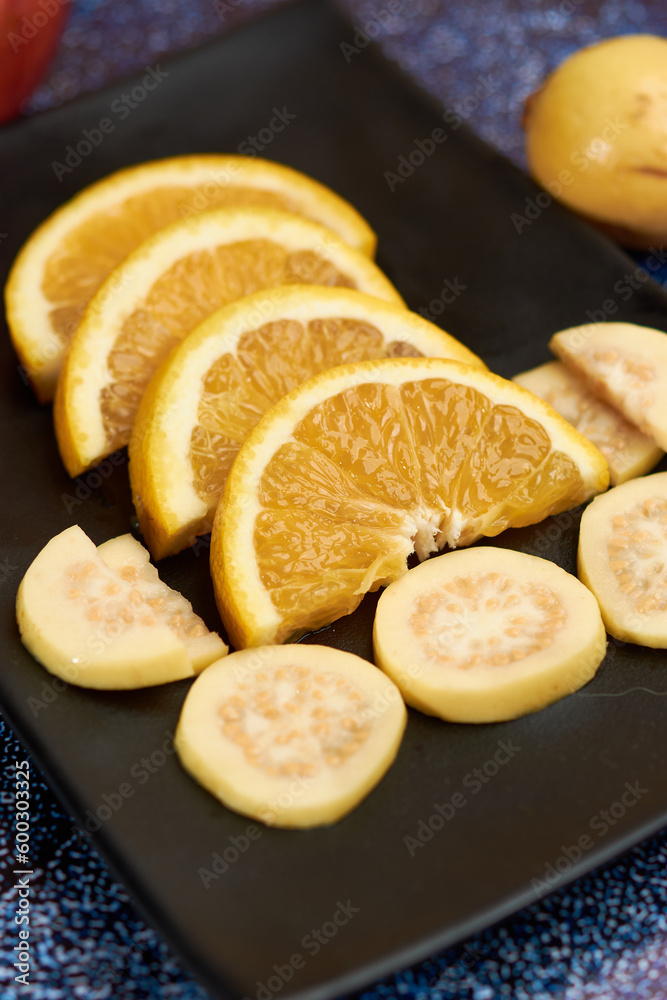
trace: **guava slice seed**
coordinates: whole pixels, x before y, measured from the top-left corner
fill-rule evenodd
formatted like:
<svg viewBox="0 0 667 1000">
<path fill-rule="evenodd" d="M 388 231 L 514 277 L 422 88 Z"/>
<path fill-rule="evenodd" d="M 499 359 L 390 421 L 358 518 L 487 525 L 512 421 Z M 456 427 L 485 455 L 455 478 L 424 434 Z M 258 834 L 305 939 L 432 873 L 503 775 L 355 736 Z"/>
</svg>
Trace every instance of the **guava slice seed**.
<svg viewBox="0 0 667 1000">
<path fill-rule="evenodd" d="M 663 472 L 637 479 L 616 487 L 594 501 L 584 512 L 581 523 L 578 557 L 578 576 L 598 599 L 608 633 L 618 639 L 656 648 L 667 648 L 667 490 L 667 473 Z"/>
<path fill-rule="evenodd" d="M 176 734 L 176 747 L 183 766 L 200 784 L 231 809 L 273 826 L 304 828 L 333 823 L 353 809 L 381 780 L 396 756 L 408 716 L 399 690 L 388 677 L 361 657 L 329 647 L 299 644 L 283 646 L 262 646 L 235 652 L 206 670 L 193 685 L 185 701 Z"/>
<path fill-rule="evenodd" d="M 128 689 L 154 685 L 193 676 L 210 663 L 226 654 L 227 648 L 218 635 L 209 631 L 184 597 L 161 582 L 147 552 L 131 535 L 116 537 L 97 548 L 76 524 L 52 538 L 31 563 L 20 585 L 17 597 L 17 619 L 23 643 L 50 672 L 78 686 L 106 689 Z"/>
<path fill-rule="evenodd" d="M 515 376 L 513 380 L 536 394 L 547 402 L 581 433 L 597 447 L 608 461 L 611 484 L 615 485 L 644 474 L 654 467 L 663 455 L 663 451 L 656 445 L 654 440 L 628 421 L 620 412 L 595 395 L 578 374 L 559 361 L 552 361 Z"/>
<path fill-rule="evenodd" d="M 594 676 L 605 654 L 606 636 L 596 600 L 579 581 L 552 562 L 520 552 L 486 545 L 447 553 L 419 565 L 384 590 L 377 607 L 374 629 L 375 662 L 397 683 L 407 703 L 424 712 L 454 722 L 479 723 L 507 720 L 538 710 L 583 686 Z"/>
<path fill-rule="evenodd" d="M 614 407 L 643 432 L 651 437 L 661 449 L 667 450 L 667 335 L 662 331 L 630 323 L 615 322 L 588 324 L 559 332 L 551 338 L 549 346 L 560 359 L 583 378 L 594 393 Z"/>
</svg>

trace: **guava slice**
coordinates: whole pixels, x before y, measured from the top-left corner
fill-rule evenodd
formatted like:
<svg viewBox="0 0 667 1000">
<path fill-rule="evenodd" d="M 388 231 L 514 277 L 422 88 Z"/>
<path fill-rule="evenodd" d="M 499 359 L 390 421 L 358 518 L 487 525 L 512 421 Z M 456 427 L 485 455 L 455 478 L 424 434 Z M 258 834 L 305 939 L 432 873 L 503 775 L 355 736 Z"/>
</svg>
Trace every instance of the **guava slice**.
<svg viewBox="0 0 667 1000">
<path fill-rule="evenodd" d="M 619 322 L 591 323 L 562 331 L 552 336 L 549 347 L 560 359 L 583 378 L 595 394 L 617 409 L 628 420 L 653 439 L 663 451 L 667 451 L 667 336 L 664 332 L 635 324 Z"/>
<path fill-rule="evenodd" d="M 50 540 L 30 565 L 20 585 L 17 597 L 17 619 L 22 640 L 31 653 L 52 673 L 75 685 L 104 689 L 133 689 L 191 677 L 228 651 L 218 634 L 209 631 L 184 597 L 160 581 L 157 571 L 149 562 L 149 553 L 130 534 L 114 538 L 97 548 L 79 526 L 74 525 Z"/>
<path fill-rule="evenodd" d="M 231 809 L 276 827 L 303 828 L 333 823 L 353 809 L 381 780 L 396 756 L 408 716 L 398 688 L 385 674 L 358 656 L 329 647 L 301 645 L 259 646 L 236 652 L 205 670 L 186 697 L 174 740 L 182 765 L 201 785 Z"/>
<path fill-rule="evenodd" d="M 508 720 L 538 710 L 583 686 L 593 677 L 605 655 L 606 635 L 596 599 L 577 579 L 550 561 L 516 551 L 486 545 L 447 553 L 417 566 L 385 590 L 378 603 L 374 627 L 375 662 L 396 682 L 407 703 L 425 713 L 453 722 L 480 723 Z"/>
<path fill-rule="evenodd" d="M 615 485 L 644 474 L 654 467 L 663 455 L 663 451 L 657 446 L 653 438 L 643 433 L 617 410 L 606 403 L 594 394 L 579 375 L 559 361 L 552 361 L 515 376 L 513 381 L 528 389 L 548 403 L 601 451 L 609 465 L 611 484 Z"/>
<path fill-rule="evenodd" d="M 667 479 L 667 473 L 663 472 L 637 479 L 618 486 L 596 499 L 584 512 L 581 522 L 578 556 L 578 572 L 580 578 L 598 600 L 608 632 L 618 639 L 656 648 L 667 648 Z"/>
</svg>

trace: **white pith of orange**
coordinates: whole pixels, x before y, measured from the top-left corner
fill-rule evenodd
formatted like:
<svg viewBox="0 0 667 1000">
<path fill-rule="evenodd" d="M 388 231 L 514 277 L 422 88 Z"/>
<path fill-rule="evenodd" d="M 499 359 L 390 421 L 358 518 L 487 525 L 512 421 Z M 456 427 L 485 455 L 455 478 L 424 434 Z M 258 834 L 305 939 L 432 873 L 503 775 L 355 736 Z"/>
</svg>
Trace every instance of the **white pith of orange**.
<svg viewBox="0 0 667 1000">
<path fill-rule="evenodd" d="M 8 321 L 15 348 L 39 399 L 44 403 L 52 398 L 67 342 L 56 328 L 51 313 L 61 303 L 87 302 L 109 273 L 144 239 L 171 222 L 226 204 L 231 194 L 239 203 L 263 198 L 269 205 L 301 214 L 334 230 L 346 242 L 372 258 L 376 242 L 374 233 L 355 208 L 324 185 L 289 167 L 258 158 L 229 155 L 203 154 L 163 159 L 120 170 L 92 184 L 50 215 L 27 240 L 13 264 L 5 292 Z M 121 218 L 128 221 L 115 241 L 107 233 L 109 221 L 116 229 Z M 59 288 L 49 290 L 55 280 Z"/>
<path fill-rule="evenodd" d="M 406 557 L 416 550 L 421 559 L 443 545 L 460 546 L 512 526 L 532 524 L 551 514 L 574 506 L 608 486 L 608 465 L 599 452 L 542 400 L 511 382 L 469 366 L 446 360 L 406 358 L 363 362 L 337 368 L 310 379 L 281 400 L 259 421 L 236 458 L 214 521 L 211 548 L 211 566 L 218 605 L 232 643 L 237 647 L 279 642 L 320 627 L 355 608 L 365 593 L 399 578 L 406 570 Z M 320 428 L 318 440 L 309 440 L 308 419 L 319 413 L 318 406 L 343 409 L 345 413 L 367 413 L 370 436 L 376 427 L 374 412 L 358 400 L 361 392 L 382 397 L 378 405 L 399 397 L 401 387 L 418 402 L 425 388 L 434 385 L 452 393 L 453 405 L 470 391 L 482 394 L 500 419 L 507 407 L 512 421 L 534 428 L 543 455 L 537 466 L 518 454 L 516 434 L 507 433 L 508 460 L 525 478 L 501 487 L 498 497 L 476 516 L 469 516 L 454 506 L 460 490 L 479 489 L 480 473 L 492 458 L 486 455 L 487 441 L 498 441 L 496 419 L 482 434 L 476 450 L 456 431 L 460 462 L 451 485 L 454 496 L 440 496 L 436 469 L 446 468 L 446 428 L 419 425 L 436 452 L 421 449 L 422 463 L 417 460 L 414 443 L 403 476 L 394 459 L 372 447 L 368 452 L 383 476 L 364 487 L 350 483 L 345 496 L 337 484 L 317 508 L 320 487 L 304 464 L 306 453 L 339 484 L 348 482 L 334 460 L 320 458 L 325 432 Z M 270 561 L 264 567 L 265 579 L 274 579 L 277 590 L 288 586 L 298 594 L 298 611 L 282 614 L 262 578 L 257 549 L 272 542 L 264 532 L 277 526 L 282 509 L 294 532 L 308 530 L 315 545 L 320 537 L 325 549 L 303 557 L 307 572 L 319 581 L 324 595 L 314 597 L 292 567 L 288 572 Z M 349 589 L 341 576 L 339 598 L 333 599 L 333 563 L 321 571 L 318 559 L 338 559 L 338 550 L 324 542 L 325 531 L 357 533 L 358 545 L 341 549 L 340 565 L 350 577 Z M 394 474 L 399 497 L 404 484 L 414 481 L 413 499 L 391 503 L 384 480 Z M 288 532 L 284 544 L 292 562 L 301 552 L 297 538 L 290 544 Z M 403 446 L 394 436 L 404 433 L 392 423 L 385 428 L 394 448 Z M 276 467 L 286 481 L 273 487 L 269 475 Z M 472 406 L 472 434 L 477 434 L 475 421 L 478 411 Z M 259 495 L 263 488 L 268 499 L 263 508 Z M 304 436 L 308 443 L 295 442 L 294 433 Z M 265 528 L 256 527 L 267 510 Z M 555 486 L 548 476 L 557 468 Z"/>
<path fill-rule="evenodd" d="M 242 247 L 249 246 L 260 255 L 251 259 L 261 273 L 265 248 L 275 248 L 279 254 L 313 254 L 368 294 L 402 305 L 402 298 L 375 264 L 323 226 L 289 213 L 256 208 L 252 209 L 222 209 L 201 214 L 166 227 L 135 250 L 109 277 L 91 302 L 75 334 L 58 381 L 54 410 L 56 433 L 61 455 L 70 475 L 75 476 L 95 464 L 130 438 L 115 439 L 102 410 L 103 393 L 115 384 L 108 362 L 127 322 L 136 327 L 153 287 L 162 279 L 172 282 L 172 273 L 187 264 L 174 293 L 183 304 L 179 311 L 171 300 L 165 304 L 174 323 L 182 313 L 186 326 L 178 331 L 178 340 L 189 334 L 187 306 L 197 317 L 195 325 L 216 309 L 242 295 L 226 294 L 238 279 L 236 273 L 218 273 L 219 287 L 202 281 L 197 268 L 215 267 L 215 254 L 225 248 L 245 266 Z M 146 358 L 143 371 L 146 383 L 164 357 L 164 350 L 161 356 Z M 260 287 L 272 287 L 270 274 L 265 285 L 254 276 Z M 144 309 L 149 324 L 156 322 L 148 310 Z M 170 347 L 177 342 L 168 329 Z"/>
<path fill-rule="evenodd" d="M 447 357 L 484 368 L 482 361 L 457 340 L 413 312 L 350 289 L 303 286 L 286 286 L 254 294 L 218 311 L 196 328 L 171 354 L 152 379 L 141 402 L 129 445 L 131 486 L 140 526 L 152 554 L 157 558 L 177 552 L 210 528 L 220 492 L 205 498 L 197 488 L 192 451 L 192 432 L 204 418 L 200 414 L 206 380 L 216 364 L 228 357 L 239 373 L 240 385 L 209 405 L 215 409 L 215 436 L 228 435 L 237 450 L 262 413 L 305 378 L 345 362 L 383 356 L 385 351 L 426 356 Z M 372 329 L 367 349 L 360 333 L 337 341 L 335 332 L 328 338 L 309 333 L 308 323 L 316 320 L 363 324 Z M 298 340 L 281 350 L 280 331 L 264 352 L 265 324 L 299 324 Z M 242 407 L 250 404 L 257 409 L 250 417 Z M 248 354 L 242 366 L 239 357 Z M 216 462 L 212 451 L 209 462 Z"/>
</svg>

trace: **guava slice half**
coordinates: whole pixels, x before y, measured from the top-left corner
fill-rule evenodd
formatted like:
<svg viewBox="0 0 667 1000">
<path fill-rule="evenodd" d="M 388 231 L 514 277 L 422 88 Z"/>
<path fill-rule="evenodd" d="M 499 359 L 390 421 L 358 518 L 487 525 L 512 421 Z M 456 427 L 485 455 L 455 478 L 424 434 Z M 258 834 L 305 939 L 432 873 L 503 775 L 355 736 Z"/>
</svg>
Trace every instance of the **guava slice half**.
<svg viewBox="0 0 667 1000">
<path fill-rule="evenodd" d="M 515 376 L 513 380 L 542 398 L 598 448 L 609 464 L 610 480 L 613 486 L 650 471 L 664 454 L 653 439 L 627 420 L 619 411 L 595 395 L 578 374 L 559 361 L 552 361 Z"/>
<path fill-rule="evenodd" d="M 17 619 L 23 643 L 49 671 L 75 685 L 104 689 L 133 689 L 190 677 L 227 652 L 227 647 L 216 633 L 210 632 L 185 598 L 162 582 L 144 547 L 130 535 L 120 536 L 97 547 L 76 524 L 51 539 L 29 566 L 17 593 Z"/>
<path fill-rule="evenodd" d="M 621 412 L 625 418 L 651 437 L 662 450 L 667 451 L 667 333 L 631 323 L 615 322 L 589 324 L 564 330 L 554 335 L 550 341 L 550 348 L 565 364 L 579 374 L 597 395 Z"/>
</svg>

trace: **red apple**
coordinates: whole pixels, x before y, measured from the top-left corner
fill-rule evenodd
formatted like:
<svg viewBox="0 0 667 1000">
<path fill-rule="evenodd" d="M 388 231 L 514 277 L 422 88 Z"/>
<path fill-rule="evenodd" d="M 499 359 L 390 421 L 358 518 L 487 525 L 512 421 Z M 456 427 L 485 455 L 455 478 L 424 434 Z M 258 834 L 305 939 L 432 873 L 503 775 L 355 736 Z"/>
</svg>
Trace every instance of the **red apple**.
<svg viewBox="0 0 667 1000">
<path fill-rule="evenodd" d="M 71 7 L 71 0 L 0 0 L 0 123 L 10 120 L 20 113 L 22 102 L 29 96 L 44 74 L 54 54 Z"/>
</svg>

